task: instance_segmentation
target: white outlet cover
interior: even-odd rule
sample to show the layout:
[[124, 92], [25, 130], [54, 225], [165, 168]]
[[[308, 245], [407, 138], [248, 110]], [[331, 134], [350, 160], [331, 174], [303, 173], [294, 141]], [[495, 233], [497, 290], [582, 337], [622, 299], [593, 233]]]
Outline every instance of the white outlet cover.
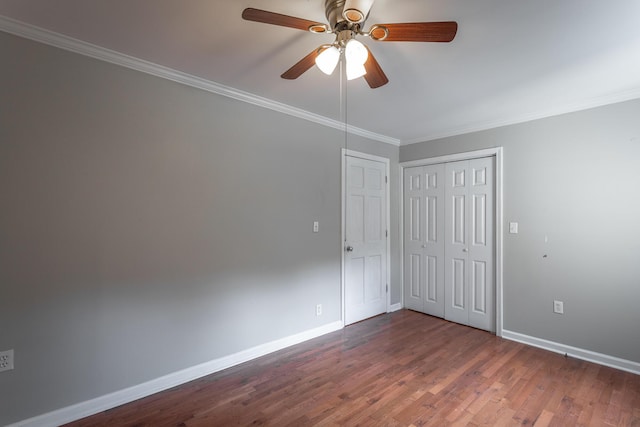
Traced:
[[509, 233], [512, 234], [518, 234], [518, 223], [516, 222], [510, 222], [509, 225]]
[[14, 369], [14, 351], [12, 350], [6, 350], [8, 351], [4, 351], [0, 352], [0, 372]]

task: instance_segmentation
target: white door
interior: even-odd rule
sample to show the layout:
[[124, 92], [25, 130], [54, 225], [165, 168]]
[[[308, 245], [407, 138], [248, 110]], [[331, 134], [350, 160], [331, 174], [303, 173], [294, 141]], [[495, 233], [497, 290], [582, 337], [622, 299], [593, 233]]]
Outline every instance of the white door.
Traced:
[[406, 168], [404, 174], [405, 202], [404, 211], [404, 219], [405, 229], [404, 248], [405, 260], [404, 264], [405, 290], [405, 307], [439, 317], [444, 317], [444, 163], [422, 167]]
[[494, 241], [494, 162], [494, 157], [484, 158], [445, 164], [445, 198], [447, 205], [445, 209], [445, 304], [444, 317], [448, 320], [495, 332]]
[[345, 202], [346, 222], [344, 250], [345, 280], [345, 324], [350, 324], [383, 313], [387, 311], [387, 278], [386, 181], [386, 167], [385, 163], [350, 156], [346, 156], [346, 198]]

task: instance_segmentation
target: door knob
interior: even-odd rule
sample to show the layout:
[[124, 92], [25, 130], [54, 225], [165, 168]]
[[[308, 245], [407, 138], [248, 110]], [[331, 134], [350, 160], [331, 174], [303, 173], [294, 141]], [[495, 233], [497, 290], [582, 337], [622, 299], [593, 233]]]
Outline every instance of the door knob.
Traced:
[[423, 247], [421, 248], [427, 248], [427, 245], [425, 244], [421, 246]]
[[347, 252], [351, 252], [353, 251], [353, 247], [352, 246], [348, 246], [345, 248]]
[[463, 248], [462, 251], [464, 252], [468, 252], [468, 249], [467, 248]]

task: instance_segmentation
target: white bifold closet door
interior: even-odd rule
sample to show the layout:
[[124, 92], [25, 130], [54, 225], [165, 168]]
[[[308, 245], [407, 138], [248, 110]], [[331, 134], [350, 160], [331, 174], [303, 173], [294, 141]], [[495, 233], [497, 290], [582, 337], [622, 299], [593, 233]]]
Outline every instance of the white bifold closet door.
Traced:
[[404, 250], [404, 274], [406, 286], [405, 291], [405, 307], [435, 316], [444, 317], [444, 249], [445, 245], [444, 236], [444, 210], [445, 206], [444, 195], [444, 164], [436, 164], [422, 167], [406, 168], [404, 178], [405, 198], [404, 221], [405, 227]]
[[445, 304], [445, 319], [487, 330], [495, 331], [494, 230], [494, 157], [449, 163], [445, 165]]
[[459, 323], [495, 332], [495, 284], [494, 225], [495, 219], [494, 186], [494, 157], [477, 159], [405, 169], [405, 246], [404, 250], [405, 276], [405, 307]]

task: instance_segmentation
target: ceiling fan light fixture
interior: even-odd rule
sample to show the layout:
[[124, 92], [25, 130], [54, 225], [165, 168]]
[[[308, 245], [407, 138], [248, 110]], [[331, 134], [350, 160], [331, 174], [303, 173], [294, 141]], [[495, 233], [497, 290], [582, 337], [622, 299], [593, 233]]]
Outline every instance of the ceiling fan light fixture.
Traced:
[[315, 58], [315, 62], [318, 68], [324, 73], [328, 75], [331, 75], [335, 69], [339, 61], [340, 57], [340, 51], [334, 46], [330, 46], [325, 49]]
[[344, 19], [351, 23], [362, 23], [367, 17], [374, 0], [346, 0], [345, 3], [342, 14]]
[[362, 43], [354, 39], [350, 39], [346, 44], [345, 49], [346, 71], [347, 80], [352, 80], [366, 74], [366, 69], [364, 65], [369, 55], [368, 50]]
[[346, 74], [347, 80], [351, 80], [364, 76], [366, 73], [366, 69], [363, 64], [349, 63], [347, 60], [346, 69]]
[[360, 42], [354, 39], [350, 39], [346, 44], [345, 49], [345, 55], [347, 63], [351, 63], [359, 65], [363, 65], [366, 61], [368, 57], [368, 49]]

